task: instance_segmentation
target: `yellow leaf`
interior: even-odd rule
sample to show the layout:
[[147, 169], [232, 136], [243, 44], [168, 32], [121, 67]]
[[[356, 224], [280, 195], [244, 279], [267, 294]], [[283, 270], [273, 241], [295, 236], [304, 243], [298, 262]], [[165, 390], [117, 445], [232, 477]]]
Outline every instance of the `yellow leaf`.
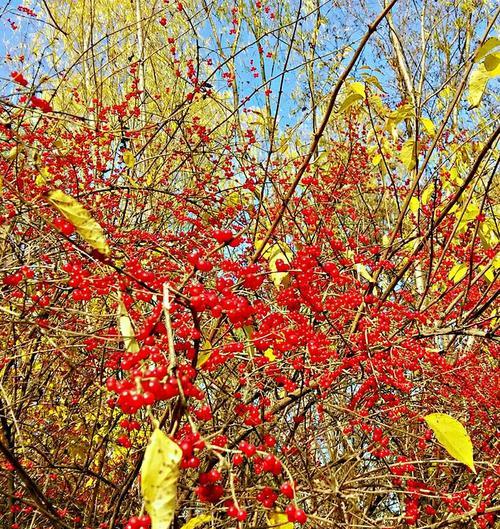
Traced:
[[196, 367], [199, 368], [203, 366], [209, 359], [212, 353], [212, 347], [211, 343], [207, 340], [206, 339], [199, 352], [197, 363]]
[[420, 120], [422, 123], [427, 133], [432, 136], [435, 134], [435, 127], [431, 119], [423, 117], [421, 117]]
[[352, 105], [361, 100], [364, 99], [363, 96], [357, 93], [350, 93], [344, 100], [340, 106], [338, 110], [339, 115], [340, 114], [348, 110]]
[[363, 99], [365, 96], [365, 87], [363, 83], [359, 82], [354, 82], [349, 85], [349, 90], [353, 93], [360, 95]]
[[415, 115], [413, 106], [409, 103], [404, 105], [393, 111], [389, 114], [389, 118], [397, 124], [404, 119], [412, 118]]
[[416, 158], [414, 150], [415, 150], [415, 141], [411, 139], [405, 142], [402, 147], [400, 154], [400, 158], [401, 162], [405, 165], [410, 172], [416, 165]]
[[203, 524], [211, 521], [213, 517], [209, 514], [201, 514], [191, 519], [183, 525], [182, 525], [181, 529], [194, 529]]
[[12, 147], [6, 155], [4, 155], [4, 157], [7, 161], [11, 161], [15, 159], [20, 151], [19, 147], [17, 145], [13, 147]]
[[60, 190], [53, 190], [48, 193], [47, 200], [74, 226], [76, 230], [85, 241], [102, 254], [106, 256], [110, 255], [111, 251], [106, 241], [102, 227], [93, 219], [88, 211], [75, 199]]
[[434, 190], [434, 186], [431, 184], [427, 186], [427, 187], [423, 192], [421, 196], [421, 201], [423, 205], [427, 205], [431, 196], [432, 196]]
[[141, 468], [141, 490], [146, 510], [151, 518], [152, 525], [151, 529], [169, 529], [175, 513], [177, 493], [177, 483], [179, 475], [179, 466], [182, 456], [182, 451], [178, 445], [157, 428], [153, 433], [145, 452]]
[[454, 265], [451, 269], [448, 275], [448, 279], [452, 280], [454, 283], [458, 283], [460, 281], [466, 276], [468, 269], [467, 265], [458, 263], [460, 264], [458, 264]]
[[126, 351], [130, 353], [137, 353], [140, 348], [138, 343], [136, 339], [131, 320], [128, 313], [123, 301], [120, 300], [118, 307], [118, 320], [120, 333], [123, 339]]
[[477, 205], [473, 204], [469, 204], [466, 208], [462, 218], [462, 222], [463, 221], [467, 222], [475, 220], [480, 213], [480, 209]]
[[48, 169], [47, 167], [42, 167], [39, 172], [35, 180], [36, 185], [45, 185], [48, 181], [52, 179], [52, 175]]
[[495, 276], [494, 270], [494, 267], [490, 266], [489, 267], [483, 266], [481, 267], [481, 271], [482, 271], [486, 268], [485, 273], [484, 271], [484, 276], [491, 284], [494, 280]]
[[133, 169], [135, 165], [135, 158], [133, 154], [130, 150], [125, 150], [123, 153], [123, 161], [126, 166], [130, 169]]
[[412, 196], [409, 203], [409, 208], [412, 213], [416, 214], [418, 211], [420, 207], [420, 203], [417, 197], [413, 196]]
[[[278, 288], [288, 276], [288, 272], [281, 272], [277, 270], [276, 262], [280, 259], [289, 264], [293, 258], [293, 253], [287, 244], [283, 242], [270, 245], [266, 244], [262, 253], [263, 258], [268, 261], [270, 271], [271, 271], [270, 277], [274, 284]], [[262, 242], [261, 240], [256, 240], [255, 245], [256, 249], [260, 249]]]
[[271, 361], [271, 362], [275, 360], [276, 358], [273, 351], [272, 347], [270, 347], [263, 352], [263, 355]]
[[284, 512], [274, 511], [269, 514], [268, 519], [268, 527], [272, 528], [281, 529], [294, 529], [294, 524], [288, 521], [288, 517]]
[[375, 166], [379, 165], [382, 160], [382, 155], [380, 154], [376, 154], [372, 159], [372, 164]]
[[500, 75], [500, 53], [494, 53], [487, 56], [484, 61], [484, 65], [485, 69], [489, 72], [490, 78]]
[[364, 278], [368, 281], [370, 282], [374, 282], [374, 279], [363, 264], [359, 263], [355, 263], [354, 267], [360, 276]]
[[471, 109], [477, 107], [481, 101], [482, 98], [489, 80], [496, 75], [496, 69], [491, 71], [487, 70], [484, 63], [482, 63], [472, 72], [469, 81], [469, 86], [468, 100]]
[[494, 37], [490, 37], [492, 38], [487, 39], [485, 43], [477, 50], [476, 55], [473, 62], [478, 62], [484, 57], [491, 51], [500, 45], [500, 39]]
[[457, 420], [447, 414], [439, 413], [433, 413], [423, 417], [428, 425], [433, 431], [437, 439], [452, 457], [469, 467], [476, 474], [473, 458], [473, 446], [470, 438], [464, 426]]

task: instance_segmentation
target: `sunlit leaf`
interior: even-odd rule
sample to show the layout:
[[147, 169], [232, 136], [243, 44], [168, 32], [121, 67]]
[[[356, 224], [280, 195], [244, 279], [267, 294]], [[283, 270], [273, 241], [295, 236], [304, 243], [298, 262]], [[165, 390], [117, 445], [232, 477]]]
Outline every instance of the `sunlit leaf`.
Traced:
[[363, 83], [359, 82], [354, 82], [349, 85], [349, 90], [353, 93], [360, 95], [363, 99], [365, 96], [365, 86]]
[[[262, 257], [268, 261], [270, 271], [271, 271], [270, 277], [276, 287], [279, 287], [288, 276], [288, 272], [284, 271], [282, 272], [277, 270], [277, 261], [281, 260], [285, 263], [290, 263], [293, 259], [293, 253], [287, 244], [283, 242], [271, 244], [266, 244], [262, 253]], [[257, 250], [262, 246], [262, 241], [258, 240], [254, 243]]]
[[294, 529], [294, 523], [288, 521], [288, 517], [284, 512], [274, 511], [268, 514], [268, 528], [285, 529]]
[[53, 190], [48, 193], [47, 198], [48, 202], [52, 205], [72, 224], [83, 239], [91, 246], [105, 256], [109, 256], [111, 251], [106, 241], [102, 227], [93, 219], [88, 211], [75, 199], [60, 190]]
[[375, 281], [371, 274], [369, 273], [367, 269], [364, 265], [360, 263], [356, 263], [354, 266], [355, 270], [357, 271], [359, 275], [365, 279], [370, 282], [374, 282]]
[[434, 191], [434, 186], [430, 183], [424, 190], [421, 195], [421, 201], [422, 205], [427, 205]]
[[475, 204], [470, 203], [466, 208], [464, 214], [463, 212], [462, 220], [467, 222], [470, 221], [475, 220], [480, 213], [480, 208]]
[[397, 109], [391, 112], [388, 117], [392, 120], [397, 124], [401, 122], [402, 120], [407, 119], [413, 117], [415, 113], [413, 105], [408, 102]]
[[47, 167], [42, 167], [39, 172], [39, 173], [36, 177], [35, 181], [36, 185], [44, 185], [52, 179], [52, 175], [48, 169]]
[[458, 283], [460, 281], [466, 276], [468, 270], [468, 266], [464, 264], [455, 264], [451, 269], [448, 275], [448, 279], [454, 282], [454, 283]]
[[135, 165], [135, 158], [133, 153], [129, 150], [125, 150], [123, 153], [123, 161], [126, 166], [130, 169], [132, 169]]
[[17, 145], [13, 147], [4, 155], [4, 157], [7, 161], [11, 161], [15, 159], [20, 151], [20, 149], [18, 145]]
[[146, 510], [151, 518], [152, 525], [151, 529], [168, 529], [173, 519], [175, 513], [177, 493], [177, 483], [179, 475], [179, 467], [182, 456], [182, 451], [178, 445], [157, 428], [153, 433], [145, 452], [141, 468], [141, 490]]
[[421, 117], [420, 120], [424, 127], [427, 133], [432, 136], [436, 133], [434, 124], [431, 119], [425, 117]]
[[338, 110], [339, 115], [340, 114], [346, 112], [350, 107], [364, 98], [363, 96], [357, 93], [350, 93], [344, 100], [340, 106]]
[[209, 359], [212, 354], [213, 350], [213, 348], [211, 344], [208, 340], [205, 340], [199, 352], [198, 358], [197, 361], [197, 366], [195, 367], [199, 368], [203, 366]]
[[418, 198], [414, 196], [412, 196], [409, 203], [409, 208], [412, 213], [416, 214], [418, 211], [420, 207], [420, 203]]
[[118, 317], [119, 327], [120, 333], [123, 339], [126, 351], [130, 353], [137, 353], [140, 348], [136, 338], [130, 317], [124, 303], [120, 300], [118, 307]]
[[487, 56], [484, 61], [484, 65], [487, 72], [488, 71], [490, 76], [493, 77], [500, 75], [500, 53], [494, 53]]
[[424, 417], [427, 424], [433, 431], [437, 439], [454, 459], [461, 462], [470, 468], [475, 473], [473, 457], [473, 446], [470, 438], [464, 426], [457, 420], [447, 414], [441, 413], [432, 413]]
[[485, 43], [479, 48], [475, 55], [474, 62], [478, 62], [487, 55], [493, 50], [500, 45], [500, 40], [496, 37], [492, 37], [487, 39]]
[[415, 140], [409, 139], [404, 143], [400, 152], [400, 158], [401, 162], [405, 165], [410, 172], [416, 166], [415, 145]]
[[210, 522], [212, 519], [212, 515], [208, 514], [202, 514], [192, 518], [187, 522], [183, 525], [182, 524], [181, 529], [195, 529], [201, 525]]
[[495, 276], [494, 267], [490, 266], [482, 266], [480, 271], [484, 271], [484, 276], [491, 284], [494, 280]]
[[485, 58], [483, 62], [477, 66], [471, 74], [468, 87], [469, 91], [468, 96], [468, 101], [470, 105], [470, 108], [474, 108], [478, 106], [485, 92], [488, 81], [496, 76], [500, 75], [500, 58], [499, 54], [491, 54]]
[[263, 355], [271, 361], [271, 362], [275, 360], [276, 358], [276, 356], [275, 356], [272, 348], [270, 347], [263, 352]]

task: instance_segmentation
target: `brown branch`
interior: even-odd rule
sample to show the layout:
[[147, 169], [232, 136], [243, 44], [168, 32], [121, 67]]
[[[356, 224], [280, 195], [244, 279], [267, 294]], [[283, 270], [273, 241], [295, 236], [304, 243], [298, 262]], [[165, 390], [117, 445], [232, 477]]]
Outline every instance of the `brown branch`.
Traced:
[[61, 520], [55, 508], [38, 486], [31, 478], [17, 458], [8, 447], [4, 445], [3, 441], [0, 437], [0, 451], [7, 460], [14, 468], [21, 481], [22, 481], [41, 514], [52, 521], [55, 527], [60, 527], [66, 529], [72, 529], [62, 520]]

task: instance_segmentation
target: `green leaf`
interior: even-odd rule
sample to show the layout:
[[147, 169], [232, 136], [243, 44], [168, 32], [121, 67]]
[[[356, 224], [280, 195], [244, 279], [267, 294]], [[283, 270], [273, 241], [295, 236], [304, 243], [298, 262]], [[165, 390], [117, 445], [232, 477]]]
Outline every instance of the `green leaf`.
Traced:
[[473, 458], [473, 446], [470, 438], [464, 426], [457, 420], [447, 414], [439, 413], [432, 413], [424, 417], [427, 424], [433, 431], [437, 439], [453, 458], [469, 467], [476, 474]]
[[179, 475], [179, 467], [182, 456], [182, 451], [178, 445], [166, 436], [160, 429], [155, 428], [145, 452], [141, 468], [141, 490], [147, 512], [151, 518], [152, 525], [151, 529], [168, 529], [174, 517], [176, 505], [177, 491], [177, 483]]
[[102, 227], [93, 219], [88, 211], [75, 199], [60, 190], [53, 190], [48, 193], [47, 198], [48, 202], [54, 207], [71, 223], [82, 238], [91, 246], [105, 256], [109, 256], [111, 251], [106, 241]]
[[212, 519], [212, 515], [208, 514], [202, 514], [192, 518], [181, 527], [181, 529], [194, 529], [205, 523], [209, 523]]
[[485, 43], [477, 50], [474, 60], [477, 63], [491, 51], [500, 45], [500, 39], [494, 37], [490, 37], [492, 38], [487, 39]]

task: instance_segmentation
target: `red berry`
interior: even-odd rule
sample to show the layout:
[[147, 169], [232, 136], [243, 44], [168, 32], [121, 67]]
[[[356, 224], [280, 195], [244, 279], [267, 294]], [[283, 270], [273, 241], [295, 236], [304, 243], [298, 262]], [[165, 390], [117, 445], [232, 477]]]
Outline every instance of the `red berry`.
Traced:
[[301, 524], [305, 524], [307, 520], [307, 514], [301, 509], [296, 509], [295, 512], [295, 521]]

